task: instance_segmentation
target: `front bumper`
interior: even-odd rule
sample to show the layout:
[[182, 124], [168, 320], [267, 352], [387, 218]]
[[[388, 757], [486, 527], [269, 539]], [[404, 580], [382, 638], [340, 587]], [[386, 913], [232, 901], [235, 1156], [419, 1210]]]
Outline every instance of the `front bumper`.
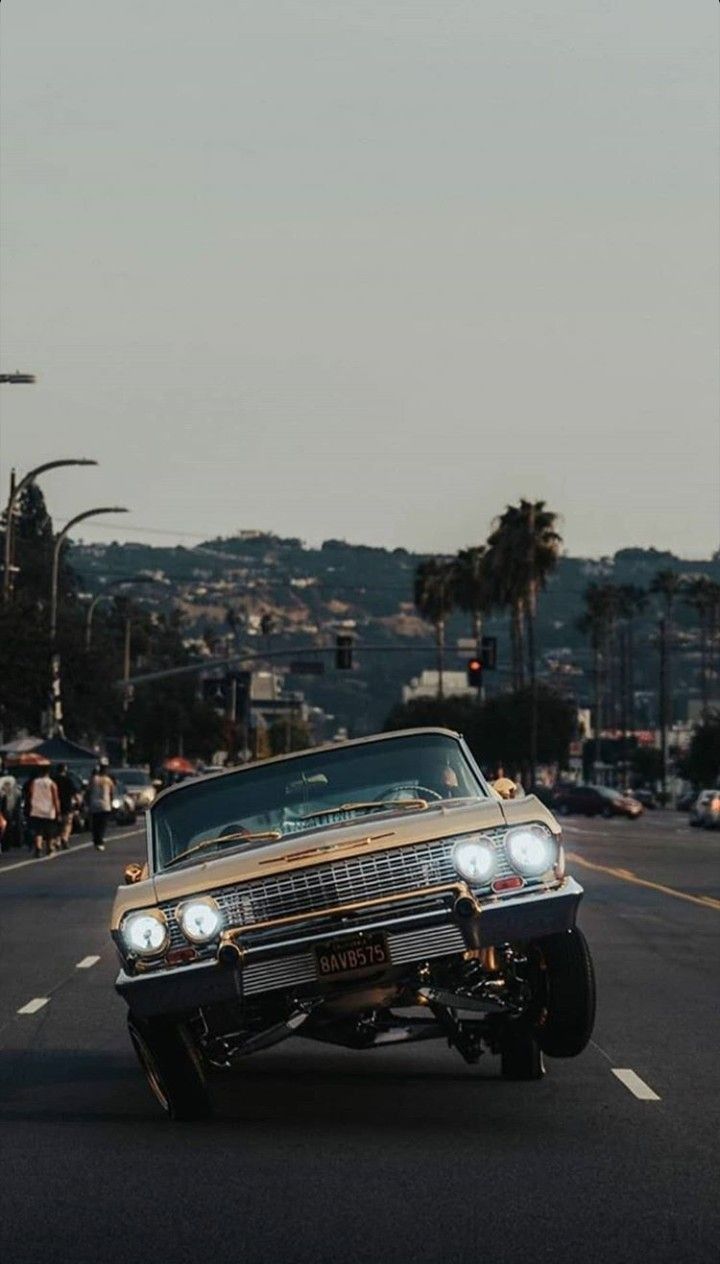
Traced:
[[583, 890], [573, 878], [566, 878], [558, 887], [504, 898], [481, 904], [478, 914], [459, 916], [447, 902], [435, 900], [416, 908], [361, 917], [328, 923], [287, 940], [269, 936], [244, 946], [235, 968], [214, 960], [133, 976], [121, 970], [115, 986], [134, 1014], [144, 1017], [185, 1013], [218, 1003], [237, 1002], [269, 992], [302, 989], [305, 994], [339, 988], [337, 983], [322, 983], [316, 974], [314, 946], [325, 940], [356, 936], [359, 931], [383, 931], [387, 936], [392, 968], [441, 957], [461, 955], [468, 950], [510, 942], [532, 941], [573, 927]]

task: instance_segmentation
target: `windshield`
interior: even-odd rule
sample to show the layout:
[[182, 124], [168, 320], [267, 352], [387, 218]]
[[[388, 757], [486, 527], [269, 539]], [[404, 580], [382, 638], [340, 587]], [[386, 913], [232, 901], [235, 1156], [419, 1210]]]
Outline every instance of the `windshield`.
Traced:
[[137, 786], [149, 786], [151, 783], [149, 774], [143, 770], [138, 770], [130, 768], [116, 769], [111, 769], [111, 774], [118, 781], [122, 780], [126, 785]]
[[[364, 815], [399, 809], [394, 805], [418, 800], [417, 808], [451, 799], [487, 797], [486, 788], [456, 739], [436, 733], [410, 735], [356, 746], [340, 746], [276, 763], [258, 764], [235, 774], [197, 781], [159, 801], [152, 812], [155, 864], [159, 870], [175, 862], [188, 863], [216, 852], [262, 845], [269, 833], [279, 838], [330, 827], [340, 822], [358, 820]], [[192, 854], [179, 859], [192, 848]]]

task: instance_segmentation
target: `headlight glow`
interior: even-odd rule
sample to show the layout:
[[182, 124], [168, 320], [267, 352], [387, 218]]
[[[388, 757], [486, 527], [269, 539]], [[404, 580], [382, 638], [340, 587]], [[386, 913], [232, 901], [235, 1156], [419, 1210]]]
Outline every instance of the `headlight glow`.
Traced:
[[519, 873], [526, 877], [538, 877], [553, 867], [557, 858], [557, 845], [553, 836], [544, 826], [537, 824], [510, 829], [505, 839], [505, 849], [511, 865]]
[[217, 936], [223, 924], [223, 915], [216, 901], [211, 897], [200, 897], [188, 901], [179, 907], [176, 913], [176, 917], [185, 937], [193, 943], [204, 943], [208, 942]]
[[488, 884], [491, 880], [496, 868], [496, 860], [494, 851], [492, 847], [478, 838], [467, 838], [457, 842], [453, 848], [452, 857], [453, 864], [459, 875], [472, 885], [479, 886]]
[[158, 910], [145, 910], [128, 915], [122, 926], [122, 938], [128, 950], [141, 956], [150, 956], [159, 954], [165, 947], [169, 939], [165, 916]]

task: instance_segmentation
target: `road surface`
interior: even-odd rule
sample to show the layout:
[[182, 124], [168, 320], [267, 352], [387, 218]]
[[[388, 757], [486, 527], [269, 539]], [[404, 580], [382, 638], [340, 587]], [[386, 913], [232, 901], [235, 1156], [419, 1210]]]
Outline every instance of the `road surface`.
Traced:
[[504, 1083], [491, 1056], [473, 1069], [439, 1043], [357, 1053], [295, 1039], [246, 1061], [241, 1074], [220, 1078], [215, 1087], [216, 1118], [200, 1125], [169, 1125], [151, 1099], [126, 1037], [124, 1007], [112, 990], [117, 962], [106, 929], [112, 892], [125, 864], [143, 851], [139, 830], [116, 831], [103, 855], [84, 846], [44, 862], [14, 852], [0, 858], [0, 1253], [9, 1262], [172, 1264], [353, 1261], [506, 1264], [717, 1262], [720, 1255], [718, 1189], [720, 834], [690, 830], [683, 816], [654, 812], [637, 822], [570, 820], [565, 830], [571, 870], [587, 889], [580, 917], [595, 954], [600, 992], [594, 1042], [579, 1059], [550, 1063], [542, 1083]]

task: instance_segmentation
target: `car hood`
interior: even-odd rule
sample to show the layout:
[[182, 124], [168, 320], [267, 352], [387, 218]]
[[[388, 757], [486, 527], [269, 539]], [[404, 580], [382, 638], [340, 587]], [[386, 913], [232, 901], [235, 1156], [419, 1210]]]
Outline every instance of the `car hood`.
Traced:
[[119, 888], [113, 912], [113, 927], [117, 927], [122, 916], [132, 909], [185, 898], [192, 894], [312, 867], [338, 859], [370, 854], [407, 845], [431, 841], [479, 830], [485, 830], [532, 821], [542, 821], [556, 834], [560, 830], [552, 814], [534, 795], [519, 800], [503, 802], [493, 797], [481, 801], [449, 802], [420, 811], [390, 812], [365, 816], [357, 821], [329, 826], [254, 847], [250, 850], [222, 855], [215, 853], [193, 864], [162, 872], [132, 886]]

